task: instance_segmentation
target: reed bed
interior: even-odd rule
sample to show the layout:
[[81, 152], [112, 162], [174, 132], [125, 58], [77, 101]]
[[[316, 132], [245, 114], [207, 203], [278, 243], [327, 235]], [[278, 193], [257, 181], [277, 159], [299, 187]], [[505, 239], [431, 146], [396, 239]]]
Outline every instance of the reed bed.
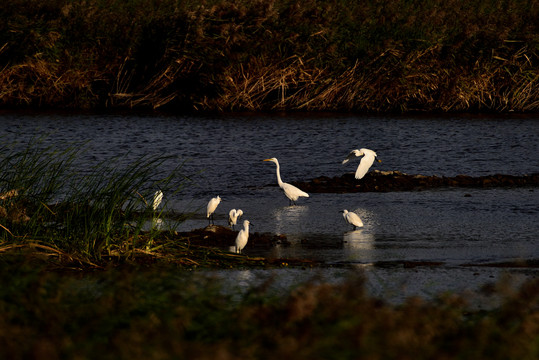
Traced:
[[484, 0], [469, 2], [458, 0], [409, 1], [405, 0], [364, 1], [270, 0], [246, 1], [217, 0], [195, 1], [117, 1], [17, 0], [0, 4], [0, 104], [13, 107], [92, 108], [119, 108], [208, 111], [253, 110], [319, 110], [380, 112], [436, 111], [537, 112], [539, 105], [538, 75], [539, 50], [538, 7], [534, 1], [507, 0], [501, 1]]

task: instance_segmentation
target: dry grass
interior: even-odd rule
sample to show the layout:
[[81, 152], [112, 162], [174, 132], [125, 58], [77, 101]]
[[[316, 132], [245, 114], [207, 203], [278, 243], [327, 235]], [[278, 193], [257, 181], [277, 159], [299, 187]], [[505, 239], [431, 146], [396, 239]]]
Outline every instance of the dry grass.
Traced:
[[55, 0], [46, 3], [17, 1], [0, 5], [0, 103], [11, 106], [91, 107], [202, 110], [327, 110], [403, 112], [412, 111], [510, 111], [533, 112], [539, 108], [538, 34], [536, 21], [539, 11], [533, 2], [512, 0], [465, 3], [459, 0], [417, 2], [401, 0], [368, 1], [356, 2], [344, 0], [329, 2], [306, 0], [295, 2], [280, 0], [239, 1], [222, 0], [177, 2], [173, 0], [155, 2], [113, 1], [106, 5], [98, 0], [68, 2]]

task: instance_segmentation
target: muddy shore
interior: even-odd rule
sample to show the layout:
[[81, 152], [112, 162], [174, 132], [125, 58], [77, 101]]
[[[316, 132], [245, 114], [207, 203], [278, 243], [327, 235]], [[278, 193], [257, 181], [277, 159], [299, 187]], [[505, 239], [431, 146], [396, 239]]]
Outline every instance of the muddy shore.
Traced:
[[413, 191], [428, 190], [428, 189], [457, 187], [464, 188], [506, 188], [529, 187], [532, 189], [539, 186], [539, 173], [518, 176], [514, 175], [497, 174], [491, 175], [474, 177], [466, 175], [459, 175], [452, 177], [448, 177], [433, 175], [408, 174], [398, 171], [381, 171], [375, 170], [366, 174], [365, 177], [359, 180], [355, 179], [354, 173], [347, 173], [341, 176], [330, 177], [324, 176], [318, 177], [308, 181], [298, 182], [292, 182], [292, 184], [309, 193], [345, 193], [368, 192]]

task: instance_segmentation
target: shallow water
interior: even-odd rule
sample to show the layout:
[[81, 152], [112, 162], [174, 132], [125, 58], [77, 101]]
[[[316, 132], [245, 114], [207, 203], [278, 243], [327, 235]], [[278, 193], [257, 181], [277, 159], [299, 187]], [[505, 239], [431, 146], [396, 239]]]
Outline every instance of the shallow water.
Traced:
[[[185, 231], [206, 226], [205, 206], [211, 197], [219, 195], [224, 199], [216, 212], [216, 223], [225, 225], [228, 210], [239, 207], [254, 225], [251, 231], [286, 234], [291, 246], [277, 246], [269, 250], [246, 247], [245, 254], [275, 257], [298, 257], [363, 267], [375, 262], [430, 261], [443, 262], [443, 267], [414, 269], [415, 273], [444, 273], [451, 268], [453, 274], [463, 273], [461, 265], [491, 263], [518, 259], [539, 260], [539, 191], [535, 188], [503, 189], [448, 189], [414, 192], [336, 194], [313, 194], [307, 199], [300, 199], [297, 206], [288, 206], [288, 201], [276, 185], [275, 165], [261, 160], [270, 157], [280, 158], [283, 181], [308, 180], [322, 175], [333, 176], [355, 171], [357, 161], [342, 166], [341, 162], [351, 149], [363, 147], [374, 149], [383, 162], [374, 164], [373, 169], [402, 171], [411, 174], [454, 176], [460, 174], [476, 176], [500, 173], [518, 175], [539, 172], [538, 142], [539, 122], [536, 117], [359, 117], [343, 115], [309, 115], [281, 116], [271, 115], [213, 117], [23, 114], [0, 114], [0, 128], [5, 143], [33, 141], [36, 136], [47, 135], [44, 144], [65, 147], [77, 142], [86, 141], [84, 156], [79, 160], [80, 171], [111, 157], [120, 155], [126, 164], [145, 154], [170, 155], [174, 158], [164, 166], [174, 167], [184, 162], [184, 173], [193, 175], [194, 182], [174, 198], [165, 193], [164, 206], [168, 210], [197, 212], [197, 216], [179, 226], [178, 230]], [[342, 218], [342, 209], [357, 211], [366, 226], [355, 232]], [[412, 271], [400, 268], [390, 270], [378, 269], [368, 271], [393, 283], [403, 281], [390, 278]], [[461, 283], [469, 285], [470, 279], [463, 277]]]

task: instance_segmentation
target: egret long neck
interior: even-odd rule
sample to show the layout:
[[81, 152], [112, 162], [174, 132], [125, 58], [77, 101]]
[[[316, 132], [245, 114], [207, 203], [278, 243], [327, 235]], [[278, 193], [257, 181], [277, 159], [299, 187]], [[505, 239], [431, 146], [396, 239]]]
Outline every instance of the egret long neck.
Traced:
[[280, 166], [278, 162], [276, 162], [276, 170], [277, 180], [280, 187], [282, 187], [283, 182], [280, 175]]

